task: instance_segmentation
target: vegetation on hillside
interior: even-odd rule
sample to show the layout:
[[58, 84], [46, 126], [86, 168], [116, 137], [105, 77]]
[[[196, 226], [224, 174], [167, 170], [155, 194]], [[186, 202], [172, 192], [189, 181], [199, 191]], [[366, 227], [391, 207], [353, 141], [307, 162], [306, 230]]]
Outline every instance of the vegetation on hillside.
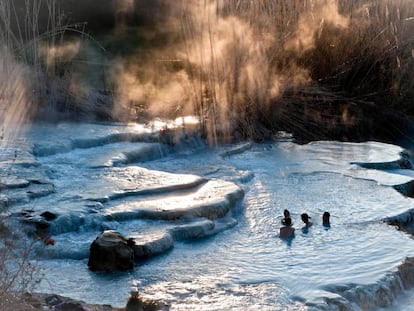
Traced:
[[[414, 112], [413, 98], [414, 2], [407, 0], [329, 0], [257, 1], [235, 0], [183, 1], [148, 0], [86, 1], [76, 5], [73, 1], [53, 0], [1, 0], [0, 44], [3, 50], [0, 62], [2, 77], [6, 82], [0, 91], [5, 102], [18, 95], [21, 110], [43, 118], [89, 118], [101, 120], [146, 120], [151, 117], [174, 118], [183, 115], [194, 114], [199, 116], [201, 129], [212, 143], [235, 139], [266, 139], [278, 130], [288, 130], [306, 139], [329, 138], [358, 140], [376, 137], [392, 141], [403, 129], [398, 115], [412, 116]], [[20, 95], [9, 90], [21, 90]], [[396, 116], [388, 122], [390, 113]]]

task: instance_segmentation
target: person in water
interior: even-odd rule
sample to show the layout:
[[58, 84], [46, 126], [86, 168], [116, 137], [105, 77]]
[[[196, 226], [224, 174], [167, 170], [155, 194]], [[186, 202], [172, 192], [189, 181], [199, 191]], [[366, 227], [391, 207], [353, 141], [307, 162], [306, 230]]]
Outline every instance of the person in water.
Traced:
[[295, 230], [292, 226], [292, 222], [290, 217], [284, 219], [284, 226], [280, 228], [280, 232], [279, 237], [282, 238], [288, 238], [293, 236], [295, 231]]
[[306, 226], [302, 227], [302, 231], [305, 235], [306, 234], [309, 232], [309, 228], [312, 226], [312, 222], [309, 219], [312, 217], [309, 217], [307, 213], [302, 213], [301, 216], [302, 221], [306, 224], [304, 225]]
[[312, 222], [308, 219], [311, 219], [310, 215], [309, 217], [307, 213], [302, 213], [301, 216], [302, 221], [304, 222], [306, 227], [308, 227], [312, 226]]
[[289, 218], [290, 218], [290, 214], [289, 210], [285, 209], [283, 213], [284, 217], [282, 220], [282, 224], [285, 225], [286, 225], [286, 219]]
[[330, 213], [328, 212], [324, 212], [322, 218], [322, 223], [324, 227], [330, 227]]

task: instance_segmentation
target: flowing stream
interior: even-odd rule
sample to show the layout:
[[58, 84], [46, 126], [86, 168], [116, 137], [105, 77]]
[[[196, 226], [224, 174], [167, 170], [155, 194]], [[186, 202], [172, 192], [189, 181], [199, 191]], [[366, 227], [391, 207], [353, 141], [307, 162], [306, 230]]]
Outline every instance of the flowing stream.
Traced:
[[[131, 290], [137, 290], [144, 295], [167, 302], [173, 310], [413, 310], [414, 295], [403, 271], [407, 257], [414, 257], [414, 242], [407, 230], [398, 230], [397, 225], [410, 228], [414, 203], [408, 195], [414, 171], [408, 168], [407, 159], [401, 147], [376, 142], [346, 143], [327, 141], [298, 145], [287, 135], [266, 143], [245, 143], [211, 148], [196, 135], [180, 134], [173, 142], [163, 139], [159, 132], [137, 125], [63, 124], [55, 125], [35, 125], [11, 145], [2, 148], [1, 164], [4, 189], [1, 198], [5, 211], [2, 215], [12, 222], [48, 222], [48, 233], [57, 243], [47, 246], [40, 241], [35, 243], [35, 253], [32, 259], [41, 269], [41, 280], [36, 287], [38, 292], [55, 293], [94, 303], [124, 306]], [[112, 273], [92, 272], [87, 267], [90, 244], [103, 229], [117, 230], [127, 237], [134, 237], [136, 242], [149, 243], [153, 252], [149, 258], [138, 260], [133, 271]], [[280, 240], [278, 233], [284, 209], [289, 209], [296, 232], [292, 240]], [[299, 216], [303, 211], [310, 215], [314, 224], [307, 232]], [[322, 215], [327, 210], [331, 215], [331, 228], [322, 227]], [[47, 221], [40, 216], [47, 210], [58, 218]]]

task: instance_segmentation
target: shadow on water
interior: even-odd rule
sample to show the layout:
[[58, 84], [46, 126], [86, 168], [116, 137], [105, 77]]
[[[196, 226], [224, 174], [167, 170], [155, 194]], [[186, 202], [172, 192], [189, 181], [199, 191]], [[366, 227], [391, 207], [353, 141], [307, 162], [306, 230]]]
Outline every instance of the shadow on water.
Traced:
[[292, 244], [295, 238], [295, 234], [292, 235], [292, 236], [285, 238], [280, 238], [290, 249], [292, 246]]

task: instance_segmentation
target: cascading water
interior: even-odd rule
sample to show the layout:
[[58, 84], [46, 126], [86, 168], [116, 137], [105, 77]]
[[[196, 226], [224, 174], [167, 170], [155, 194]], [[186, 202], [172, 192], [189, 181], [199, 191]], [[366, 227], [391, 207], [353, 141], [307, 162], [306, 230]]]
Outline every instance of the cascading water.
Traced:
[[[49, 222], [48, 232], [55, 241], [55, 245], [45, 245], [40, 241], [35, 243], [35, 253], [32, 258], [41, 269], [43, 277], [36, 287], [36, 291], [55, 293], [90, 302], [124, 306], [131, 288], [137, 289], [143, 294], [167, 302], [173, 310], [256, 310], [368, 310], [398, 306], [399, 310], [407, 310], [405, 291], [413, 286], [412, 276], [413, 264], [413, 242], [407, 231], [396, 229], [410, 226], [413, 201], [398, 191], [398, 185], [410, 184], [413, 174], [406, 161], [400, 147], [375, 142], [359, 143], [317, 142], [299, 146], [289, 139], [260, 144], [246, 144], [216, 148], [207, 147], [197, 136], [179, 135], [183, 140], [174, 145], [161, 143], [156, 133], [145, 133], [142, 128], [134, 126], [62, 123], [56, 126], [46, 125], [33, 126], [26, 137], [24, 146], [18, 139], [15, 146], [2, 150], [2, 167], [13, 173], [2, 177], [3, 188], [2, 199], [7, 209], [7, 222], [24, 221], [26, 229], [39, 222]], [[90, 244], [101, 231], [106, 229], [116, 230], [142, 244], [150, 258], [138, 261], [133, 271], [114, 273], [97, 273], [89, 271], [87, 264]], [[279, 239], [278, 232], [285, 207], [290, 210], [296, 231], [295, 237], [290, 242]], [[309, 231], [302, 230], [300, 215], [307, 211], [314, 224]], [[329, 230], [322, 226], [322, 213], [328, 210], [332, 216]], [[11, 148], [17, 152], [16, 161], [7, 161], [7, 151]], [[41, 215], [46, 211], [55, 215], [55, 219], [47, 220]]]

